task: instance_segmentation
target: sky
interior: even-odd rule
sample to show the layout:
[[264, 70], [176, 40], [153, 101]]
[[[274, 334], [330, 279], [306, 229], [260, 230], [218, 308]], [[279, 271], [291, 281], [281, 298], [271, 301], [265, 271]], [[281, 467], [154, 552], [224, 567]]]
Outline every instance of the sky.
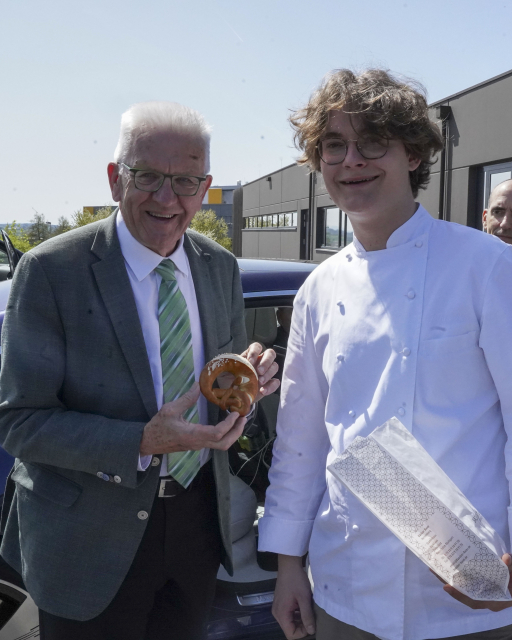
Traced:
[[54, 224], [85, 206], [113, 204], [105, 171], [116, 146], [121, 114], [134, 102], [155, 99], [177, 101], [201, 111], [212, 127], [211, 170], [214, 185], [245, 183], [294, 162], [297, 156], [288, 119], [290, 111], [303, 105], [328, 71], [345, 66], [357, 70], [377, 66], [423, 82], [431, 103], [512, 69], [511, 25], [512, 5], [508, 0], [131, 0], [0, 0], [0, 123], [0, 223], [30, 222], [36, 211]]

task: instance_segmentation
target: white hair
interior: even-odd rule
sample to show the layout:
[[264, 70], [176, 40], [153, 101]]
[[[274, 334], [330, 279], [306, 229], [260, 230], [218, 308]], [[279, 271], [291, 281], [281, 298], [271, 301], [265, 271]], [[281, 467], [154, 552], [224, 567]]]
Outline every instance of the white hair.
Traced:
[[138, 135], [144, 132], [149, 132], [153, 130], [169, 130], [173, 132], [186, 134], [192, 137], [201, 139], [204, 144], [205, 156], [205, 175], [210, 171], [210, 138], [211, 128], [200, 113], [190, 108], [174, 102], [160, 101], [148, 101], [132, 105], [121, 117], [121, 126], [119, 140], [114, 153], [114, 162], [122, 162], [129, 161], [129, 155], [133, 144]]

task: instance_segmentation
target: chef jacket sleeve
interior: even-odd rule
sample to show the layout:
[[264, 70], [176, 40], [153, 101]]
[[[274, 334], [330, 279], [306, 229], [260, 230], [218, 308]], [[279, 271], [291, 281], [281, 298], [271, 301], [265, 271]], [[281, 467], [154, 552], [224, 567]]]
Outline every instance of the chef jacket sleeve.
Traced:
[[[506, 246], [497, 260], [488, 280], [485, 291], [481, 320], [480, 346], [484, 351], [489, 370], [493, 378], [499, 398], [507, 440], [505, 448], [505, 456], [506, 472], [511, 500], [508, 505], [512, 504], [512, 247]], [[512, 532], [512, 509], [509, 505], [508, 512], [509, 531]], [[509, 549], [512, 550], [512, 541], [509, 541]]]
[[273, 459], [269, 477], [271, 483], [266, 496], [265, 513], [259, 524], [259, 550], [301, 557], [307, 551], [314, 520], [326, 488], [326, 461], [330, 443], [325, 423], [325, 409], [328, 391], [328, 385], [322, 368], [323, 350], [321, 345], [315, 343], [316, 323], [308, 301], [309, 280], [296, 296], [282, 382], [281, 401], [277, 424], [277, 438], [273, 451]]

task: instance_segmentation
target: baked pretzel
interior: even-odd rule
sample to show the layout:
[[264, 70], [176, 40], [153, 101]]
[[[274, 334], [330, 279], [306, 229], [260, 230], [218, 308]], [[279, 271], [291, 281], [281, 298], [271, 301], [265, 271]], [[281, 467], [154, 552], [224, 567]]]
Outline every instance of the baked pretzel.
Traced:
[[[258, 376], [254, 368], [248, 360], [239, 355], [227, 353], [219, 355], [206, 364], [201, 373], [199, 381], [201, 391], [207, 399], [224, 410], [237, 411], [242, 417], [248, 414], [257, 394], [259, 385]], [[232, 374], [236, 377], [229, 389], [211, 388], [218, 376], [226, 371]]]

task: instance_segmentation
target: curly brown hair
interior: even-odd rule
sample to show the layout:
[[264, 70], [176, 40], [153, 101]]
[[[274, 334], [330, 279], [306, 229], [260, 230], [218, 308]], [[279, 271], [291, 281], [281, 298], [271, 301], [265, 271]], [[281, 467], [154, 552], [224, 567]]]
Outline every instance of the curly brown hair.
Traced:
[[442, 136], [437, 125], [429, 119], [425, 88], [420, 84], [411, 80], [401, 81], [395, 78], [387, 71], [379, 69], [369, 69], [358, 75], [347, 69], [340, 69], [330, 73], [311, 97], [307, 105], [291, 115], [290, 122], [295, 130], [294, 137], [295, 146], [304, 153], [298, 160], [299, 164], [307, 164], [313, 170], [320, 171], [321, 167], [317, 144], [327, 125], [329, 110], [342, 110], [348, 114], [357, 116], [358, 133], [388, 139], [400, 139], [410, 156], [421, 160], [419, 166], [409, 174], [413, 197], [417, 196], [419, 189], [425, 189], [430, 179], [430, 167], [436, 161], [432, 158], [443, 148]]

